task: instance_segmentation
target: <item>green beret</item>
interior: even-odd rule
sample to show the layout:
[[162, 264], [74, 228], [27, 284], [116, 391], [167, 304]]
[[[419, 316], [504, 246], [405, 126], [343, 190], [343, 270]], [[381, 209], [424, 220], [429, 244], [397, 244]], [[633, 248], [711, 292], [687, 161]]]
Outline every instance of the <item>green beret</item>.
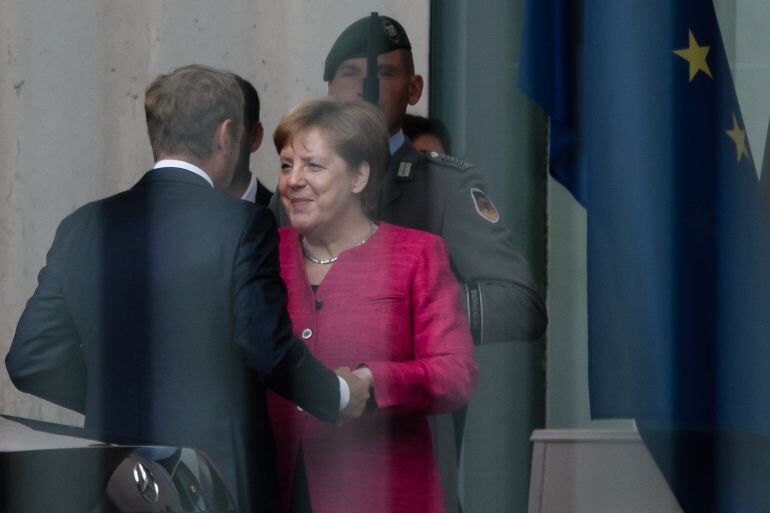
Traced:
[[[367, 56], [370, 15], [355, 22], [346, 28], [334, 43], [326, 59], [325, 64], [323, 80], [328, 82], [333, 78], [338, 66], [347, 59]], [[374, 49], [377, 55], [398, 49], [406, 49], [411, 50], [411, 45], [406, 32], [399, 22], [389, 17], [380, 15], [379, 18], [381, 25]]]

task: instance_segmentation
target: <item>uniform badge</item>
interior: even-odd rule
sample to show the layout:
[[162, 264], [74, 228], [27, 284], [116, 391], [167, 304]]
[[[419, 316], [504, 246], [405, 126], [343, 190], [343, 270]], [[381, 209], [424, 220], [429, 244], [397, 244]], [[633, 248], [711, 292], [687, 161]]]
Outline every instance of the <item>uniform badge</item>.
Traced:
[[390, 20], [383, 20], [382, 24], [386, 35], [393, 43], [399, 43], [400, 39], [400, 36], [396, 28]]
[[398, 181], [412, 181], [414, 178], [414, 169], [412, 163], [407, 161], [400, 162], [396, 176]]
[[500, 215], [492, 202], [484, 192], [477, 188], [471, 188], [471, 194], [475, 209], [481, 217], [492, 223], [497, 223], [500, 219]]

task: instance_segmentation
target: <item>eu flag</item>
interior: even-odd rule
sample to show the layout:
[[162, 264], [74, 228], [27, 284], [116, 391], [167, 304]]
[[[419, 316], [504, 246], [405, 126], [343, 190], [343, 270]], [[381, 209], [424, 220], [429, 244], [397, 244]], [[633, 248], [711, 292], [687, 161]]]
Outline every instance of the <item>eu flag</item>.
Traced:
[[588, 223], [589, 380], [593, 418], [634, 418], [647, 445], [685, 512], [770, 512], [770, 230], [770, 226], [713, 6], [710, 0], [531, 0], [526, 4], [520, 86], [551, 115], [550, 149], [551, 173], [586, 207]]

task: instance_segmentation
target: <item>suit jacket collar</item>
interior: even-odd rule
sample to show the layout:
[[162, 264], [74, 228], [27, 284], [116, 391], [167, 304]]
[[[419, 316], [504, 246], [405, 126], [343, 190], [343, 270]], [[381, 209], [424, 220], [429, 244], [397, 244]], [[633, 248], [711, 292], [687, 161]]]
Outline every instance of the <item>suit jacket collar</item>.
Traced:
[[209, 190], [214, 191], [210, 184], [203, 178], [187, 170], [181, 168], [167, 167], [149, 170], [139, 181], [136, 186], [158, 183], [168, 182], [192, 185], [202, 187]]
[[[401, 190], [403, 183], [398, 178], [398, 173], [403, 162], [414, 167], [421, 156], [420, 152], [414, 148], [410, 141], [406, 139], [400, 148], [392, 155], [385, 179], [382, 188], [380, 200], [380, 207], [383, 208], [396, 200], [401, 194]], [[412, 174], [416, 171], [412, 169]]]

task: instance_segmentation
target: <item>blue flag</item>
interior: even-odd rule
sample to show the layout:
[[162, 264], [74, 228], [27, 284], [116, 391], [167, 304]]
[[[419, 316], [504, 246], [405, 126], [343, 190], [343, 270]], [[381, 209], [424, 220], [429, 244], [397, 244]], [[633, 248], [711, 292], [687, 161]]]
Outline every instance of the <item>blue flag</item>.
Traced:
[[707, 0], [529, 0], [526, 5], [519, 86], [551, 115], [550, 152], [552, 175], [569, 189], [587, 211], [589, 377], [592, 418], [635, 418], [640, 432], [685, 512], [770, 512], [770, 226], [712, 3]]

